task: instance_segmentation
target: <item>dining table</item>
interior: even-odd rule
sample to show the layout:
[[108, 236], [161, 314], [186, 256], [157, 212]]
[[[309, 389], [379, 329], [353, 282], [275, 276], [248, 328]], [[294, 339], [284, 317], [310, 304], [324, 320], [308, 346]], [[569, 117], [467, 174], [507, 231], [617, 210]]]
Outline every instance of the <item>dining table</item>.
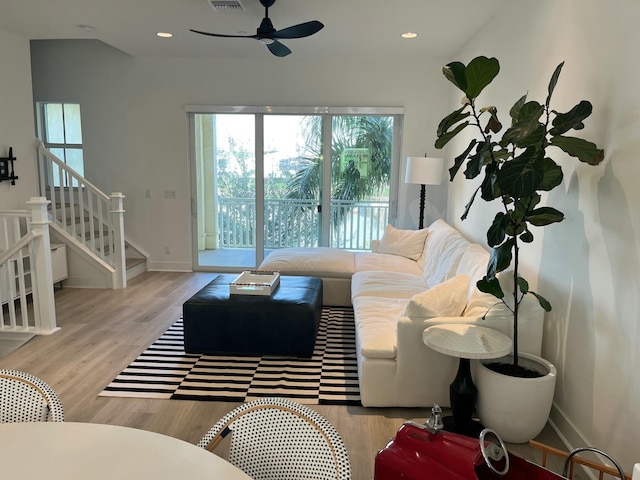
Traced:
[[149, 479], [160, 480], [199, 479], [250, 480], [249, 476], [224, 459], [202, 448], [177, 438], [145, 430], [121, 426], [92, 423], [63, 422], [0, 423], [0, 470], [2, 478], [14, 480], [32, 479], [63, 480], [87, 479], [96, 480], [140, 480]]

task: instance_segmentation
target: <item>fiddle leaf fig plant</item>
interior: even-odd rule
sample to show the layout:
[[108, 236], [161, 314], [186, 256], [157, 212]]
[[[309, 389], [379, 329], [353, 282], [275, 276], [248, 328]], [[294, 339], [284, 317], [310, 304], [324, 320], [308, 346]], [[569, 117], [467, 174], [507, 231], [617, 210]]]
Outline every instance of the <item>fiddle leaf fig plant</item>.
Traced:
[[[495, 106], [480, 107], [476, 102], [478, 97], [500, 72], [500, 65], [497, 59], [478, 56], [467, 64], [452, 62], [443, 67], [443, 75], [463, 93], [462, 106], [445, 117], [438, 126], [436, 148], [441, 149], [459, 134], [468, 128], [475, 130], [475, 134], [466, 147], [455, 159], [449, 171], [451, 182], [466, 162], [463, 174], [468, 179], [474, 179], [484, 173], [482, 180], [466, 205], [461, 218], [466, 218], [478, 194], [487, 202], [497, 200], [503, 205], [487, 230], [487, 243], [492, 249], [485, 276], [476, 283], [479, 290], [493, 295], [513, 313], [513, 369], [518, 370], [518, 309], [525, 295], [530, 294], [536, 297], [542, 307], [549, 312], [552, 306], [545, 298], [529, 289], [528, 283], [519, 273], [519, 252], [521, 243], [530, 243], [535, 239], [530, 226], [540, 227], [563, 221], [564, 214], [555, 208], [541, 205], [541, 192], [548, 192], [561, 184], [563, 177], [562, 168], [550, 156], [554, 150], [563, 152], [589, 165], [598, 165], [604, 159], [604, 151], [589, 141], [569, 135], [572, 130], [584, 129], [583, 121], [592, 114], [591, 102], [582, 100], [567, 112], [559, 112], [551, 108], [551, 100], [564, 63], [558, 65], [552, 75], [544, 103], [527, 99], [527, 94], [518, 99], [510, 109], [511, 124], [504, 130]], [[507, 301], [496, 274], [511, 267], [513, 271], [513, 292], [506, 292], [512, 296], [512, 305]]]

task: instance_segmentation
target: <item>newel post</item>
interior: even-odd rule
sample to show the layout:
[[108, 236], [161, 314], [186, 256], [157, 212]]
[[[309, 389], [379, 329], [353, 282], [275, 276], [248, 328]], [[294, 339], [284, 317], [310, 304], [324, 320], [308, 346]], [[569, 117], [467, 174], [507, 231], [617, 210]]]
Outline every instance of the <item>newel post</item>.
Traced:
[[31, 220], [28, 227], [35, 235], [35, 239], [30, 243], [30, 251], [31, 273], [33, 285], [33, 297], [35, 324], [36, 330], [41, 334], [53, 333], [59, 329], [56, 324], [56, 318], [51, 255], [49, 225], [47, 207], [51, 202], [44, 197], [32, 197], [27, 203], [31, 208]]
[[114, 237], [113, 241], [114, 257], [113, 256], [116, 272], [113, 288], [125, 288], [127, 284], [126, 273], [125, 243], [124, 238], [124, 215], [125, 211], [123, 205], [123, 201], [125, 197], [121, 192], [115, 192], [110, 195], [111, 203], [111, 222], [113, 227]]

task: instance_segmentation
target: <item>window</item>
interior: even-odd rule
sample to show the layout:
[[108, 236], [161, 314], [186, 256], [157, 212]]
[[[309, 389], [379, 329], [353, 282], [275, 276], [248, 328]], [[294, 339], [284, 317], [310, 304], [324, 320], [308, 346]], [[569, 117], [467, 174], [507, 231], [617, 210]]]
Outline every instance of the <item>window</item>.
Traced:
[[256, 267], [270, 250], [285, 247], [308, 247], [327, 246], [357, 251], [370, 249], [372, 240], [380, 238], [387, 223], [395, 218], [396, 192], [399, 158], [402, 109], [391, 108], [351, 109], [263, 107], [189, 107], [194, 170], [194, 200], [196, 215], [194, 230], [198, 254], [193, 267]]
[[38, 136], [49, 150], [77, 173], [84, 177], [84, 171], [80, 104], [42, 102], [37, 104], [38, 114]]

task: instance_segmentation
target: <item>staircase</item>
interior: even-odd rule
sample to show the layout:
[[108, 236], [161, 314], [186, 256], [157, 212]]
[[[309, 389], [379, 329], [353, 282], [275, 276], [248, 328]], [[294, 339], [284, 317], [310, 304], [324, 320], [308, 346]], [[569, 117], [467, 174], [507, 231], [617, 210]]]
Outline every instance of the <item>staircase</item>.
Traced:
[[124, 238], [124, 212], [123, 204], [124, 196], [120, 193], [106, 194], [67, 165], [52, 153], [38, 139], [37, 144], [38, 185], [39, 194], [51, 202], [49, 206], [49, 214], [52, 238], [67, 245], [69, 253], [69, 277], [65, 283], [70, 286], [87, 287], [126, 288], [127, 280], [146, 271], [148, 255]]

